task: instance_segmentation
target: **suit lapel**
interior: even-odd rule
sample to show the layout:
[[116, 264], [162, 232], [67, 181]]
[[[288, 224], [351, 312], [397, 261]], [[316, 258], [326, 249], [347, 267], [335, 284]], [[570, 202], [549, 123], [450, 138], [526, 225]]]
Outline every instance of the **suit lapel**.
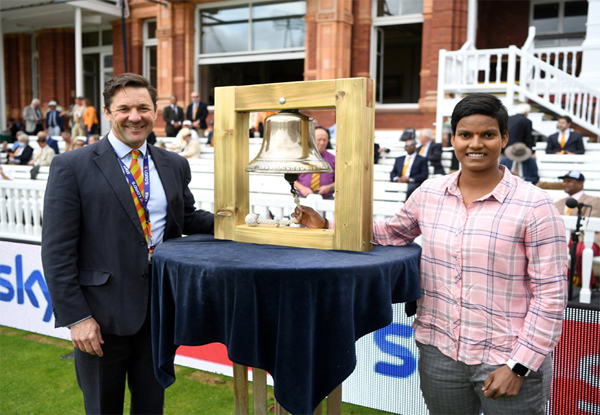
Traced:
[[108, 139], [108, 136], [105, 137], [97, 143], [95, 151], [98, 156], [93, 159], [99, 169], [111, 186], [127, 215], [131, 220], [141, 236], [145, 236], [133, 201], [132, 195], [117, 157]]

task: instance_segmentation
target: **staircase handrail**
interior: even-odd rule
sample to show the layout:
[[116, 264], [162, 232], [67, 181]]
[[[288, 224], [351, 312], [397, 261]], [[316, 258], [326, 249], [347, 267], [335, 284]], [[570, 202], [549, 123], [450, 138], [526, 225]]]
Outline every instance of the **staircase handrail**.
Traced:
[[[514, 94], [518, 93], [521, 100], [530, 99], [540, 105], [558, 114], [570, 116], [575, 123], [595, 134], [600, 135], [600, 90], [534, 56], [535, 51], [529, 52], [513, 45], [508, 48], [502, 48], [482, 50], [470, 50], [466, 49], [455, 51], [440, 50], [438, 77], [438, 114], [436, 118], [436, 125], [443, 125], [444, 110], [445, 92], [454, 92], [460, 94], [480, 91], [495, 92], [506, 92], [509, 107], [514, 100]], [[490, 57], [497, 57], [496, 72], [496, 79], [490, 82]], [[505, 55], [508, 59], [506, 82], [502, 82], [502, 71], [501, 60]], [[521, 59], [519, 84], [516, 77], [517, 57]], [[485, 72], [484, 82], [480, 85], [478, 78], [480, 70]], [[436, 132], [436, 141], [441, 141], [441, 127]], [[538, 85], [543, 85], [546, 89], [538, 93]], [[546, 74], [544, 78], [537, 76], [542, 72]], [[481, 57], [488, 59], [481, 65]], [[452, 75], [449, 80], [447, 75]], [[555, 98], [553, 103], [551, 97]]]
[[[510, 46], [511, 53], [515, 53], [520, 59], [520, 71], [519, 84], [513, 87], [518, 90], [521, 97], [525, 97], [561, 115], [568, 115], [578, 125], [600, 135], [600, 90], [582, 81], [578, 78], [559, 69], [536, 57], [531, 53], [522, 50], [514, 46]], [[537, 92], [533, 82], [546, 83], [547, 87], [542, 98]], [[528, 79], [532, 69], [537, 73], [541, 71], [545, 72], [545, 79]], [[550, 95], [559, 95], [560, 99], [553, 102], [549, 100]], [[556, 104], [562, 102], [563, 95], [565, 99], [565, 108]], [[549, 82], [557, 83], [550, 91]], [[595, 110], [590, 103], [596, 102]], [[529, 87], [534, 85], [534, 91]]]

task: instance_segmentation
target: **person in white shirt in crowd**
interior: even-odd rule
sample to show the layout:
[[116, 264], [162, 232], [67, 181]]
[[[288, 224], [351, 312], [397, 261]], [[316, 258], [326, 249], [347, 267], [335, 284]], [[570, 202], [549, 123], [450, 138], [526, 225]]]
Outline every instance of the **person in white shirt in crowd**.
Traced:
[[182, 140], [184, 144], [179, 153], [182, 156], [186, 158], [200, 158], [201, 151], [200, 146], [200, 142], [196, 139], [192, 139], [191, 131], [187, 128], [182, 128], [178, 134]]
[[42, 131], [37, 134], [37, 142], [40, 148], [39, 152], [35, 158], [28, 163], [29, 165], [34, 166], [39, 166], [43, 167], [50, 166], [53, 158], [55, 157], [56, 153], [54, 149], [48, 145], [47, 140], [47, 132]]

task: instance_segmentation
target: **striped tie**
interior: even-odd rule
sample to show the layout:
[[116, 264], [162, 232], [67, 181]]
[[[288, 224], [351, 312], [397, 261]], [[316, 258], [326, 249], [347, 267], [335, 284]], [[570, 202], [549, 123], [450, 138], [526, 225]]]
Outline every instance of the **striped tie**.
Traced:
[[317, 192], [320, 186], [320, 173], [313, 173], [312, 176], [311, 180], [311, 184], [310, 186], [313, 191], [313, 192]]
[[402, 171], [402, 177], [406, 177], [406, 174], [409, 167], [410, 163], [411, 156], [408, 156], [408, 157], [405, 161]]
[[[143, 197], [144, 193], [144, 182], [138, 159], [140, 152], [139, 150], [134, 150], [130, 152], [132, 156], [132, 161], [130, 167], [130, 171], [135, 180], [140, 191]], [[137, 212], [147, 241], [148, 241], [148, 234], [149, 232], [146, 219], [145, 214], [144, 208], [137, 197], [133, 188], [130, 184], [130, 188]]]

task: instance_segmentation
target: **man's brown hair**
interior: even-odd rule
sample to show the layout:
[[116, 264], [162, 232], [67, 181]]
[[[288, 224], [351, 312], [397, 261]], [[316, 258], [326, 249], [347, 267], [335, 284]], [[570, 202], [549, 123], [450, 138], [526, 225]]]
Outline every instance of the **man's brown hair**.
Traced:
[[124, 73], [113, 78], [106, 83], [103, 93], [106, 108], [109, 114], [110, 112], [110, 106], [114, 95], [119, 91], [127, 87], [142, 88], [146, 88], [150, 95], [155, 109], [156, 111], [157, 93], [155, 88], [151, 85], [147, 79], [140, 75], [133, 73]]

